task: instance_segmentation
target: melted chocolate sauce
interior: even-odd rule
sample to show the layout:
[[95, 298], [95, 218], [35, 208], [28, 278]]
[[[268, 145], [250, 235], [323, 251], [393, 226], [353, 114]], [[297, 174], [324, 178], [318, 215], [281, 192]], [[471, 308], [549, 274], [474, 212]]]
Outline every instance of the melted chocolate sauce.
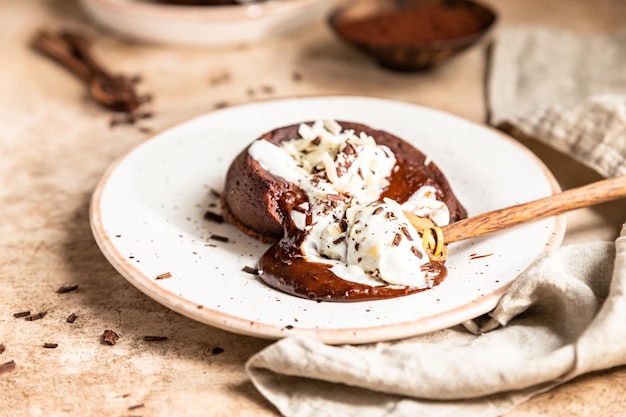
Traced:
[[[298, 205], [309, 200], [303, 190], [292, 190], [284, 195], [279, 204], [284, 215], [284, 237], [270, 247], [261, 258], [259, 265], [261, 281], [273, 288], [298, 297], [321, 301], [347, 302], [386, 299], [417, 293], [429, 289], [406, 286], [394, 286], [388, 285], [372, 286], [345, 280], [334, 274], [329, 265], [316, 262], [309, 262], [304, 258], [300, 248], [306, 234], [298, 229], [291, 220], [291, 211]], [[429, 178], [423, 167], [423, 161], [414, 161], [397, 156], [397, 168], [392, 175], [389, 186], [380, 198], [389, 197], [401, 203], [407, 200], [418, 189], [429, 182]], [[447, 277], [447, 270], [442, 263], [432, 263], [428, 265], [434, 273], [433, 284], [437, 285]], [[307, 224], [311, 223], [311, 215], [307, 212]]]
[[[260, 279], [270, 287], [295, 296], [320, 301], [331, 301], [340, 302], [375, 300], [397, 297], [424, 291], [429, 288], [384, 285], [378, 286], [371, 286], [345, 280], [335, 275], [327, 264], [306, 261], [300, 253], [299, 247], [292, 246], [282, 247], [281, 241], [271, 247], [262, 257], [260, 263], [261, 274]], [[445, 266], [439, 263], [433, 263], [433, 269], [438, 270], [434, 282], [435, 286], [444, 279], [447, 272]]]

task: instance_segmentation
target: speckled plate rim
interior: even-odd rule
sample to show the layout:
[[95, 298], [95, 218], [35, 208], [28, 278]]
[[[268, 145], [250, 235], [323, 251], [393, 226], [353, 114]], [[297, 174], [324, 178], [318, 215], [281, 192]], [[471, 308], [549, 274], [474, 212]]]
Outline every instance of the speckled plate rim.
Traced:
[[[167, 129], [150, 137], [116, 159], [107, 169], [94, 190], [90, 204], [90, 223], [95, 240], [105, 257], [116, 270], [135, 287], [149, 297], [168, 308], [194, 320], [211, 326], [239, 334], [269, 339], [278, 339], [295, 335], [304, 335], [332, 344], [340, 344], [349, 343], [356, 344], [398, 339], [431, 332], [453, 326], [492, 310], [512, 283], [514, 279], [492, 292], [483, 295], [470, 302], [437, 314], [415, 320], [409, 319], [395, 323], [368, 327], [332, 329], [318, 328], [303, 328], [290, 326], [267, 324], [202, 306], [163, 288], [158, 282], [148, 276], [119, 252], [112, 236], [106, 231], [102, 221], [101, 200], [110, 178], [131, 153], [139, 152], [144, 144], [185, 124], [218, 112], [229, 111], [236, 111], [241, 108], [261, 106], [268, 102], [284, 102], [287, 106], [295, 102], [334, 100], [350, 102], [351, 100], [368, 101], [378, 105], [382, 103], [408, 105], [420, 110], [435, 113], [452, 121], [462, 121], [470, 124], [513, 145], [521, 156], [531, 159], [541, 171], [553, 194], [560, 191], [559, 184], [544, 163], [523, 145], [499, 131], [490, 127], [470, 122], [460, 117], [437, 110], [400, 101], [369, 97], [338, 96], [322, 97], [316, 96], [271, 100], [227, 108], [203, 115]], [[566, 230], [566, 217], [563, 215], [550, 218], [551, 230], [548, 239], [540, 243], [543, 247], [541, 254], [548, 253], [561, 245]]]

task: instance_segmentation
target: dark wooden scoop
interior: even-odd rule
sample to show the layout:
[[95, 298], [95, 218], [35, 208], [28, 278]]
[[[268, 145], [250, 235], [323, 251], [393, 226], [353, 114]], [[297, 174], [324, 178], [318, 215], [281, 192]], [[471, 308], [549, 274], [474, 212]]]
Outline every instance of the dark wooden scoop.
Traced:
[[86, 38], [75, 33], [69, 32], [52, 33], [45, 31], [39, 31], [32, 41], [33, 48], [60, 63], [88, 84], [90, 96], [98, 103], [109, 110], [124, 112], [130, 112], [137, 109], [143, 100], [134, 91], [134, 82], [131, 78], [121, 75], [114, 75], [105, 70], [93, 57], [89, 50], [89, 44]]

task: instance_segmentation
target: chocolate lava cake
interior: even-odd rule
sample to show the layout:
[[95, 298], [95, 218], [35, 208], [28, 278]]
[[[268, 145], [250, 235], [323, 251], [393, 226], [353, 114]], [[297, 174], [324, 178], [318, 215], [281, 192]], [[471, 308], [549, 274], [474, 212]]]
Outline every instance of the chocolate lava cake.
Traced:
[[[224, 218], [247, 234], [267, 243], [275, 242], [284, 236], [285, 213], [281, 208], [281, 199], [296, 192], [298, 187], [270, 173], [248, 154], [249, 145], [234, 159], [227, 172], [222, 199], [222, 206]], [[372, 137], [378, 144], [387, 146], [395, 155], [397, 162], [388, 187], [380, 197], [388, 197], [401, 203], [409, 199], [416, 190], [425, 185], [433, 186], [437, 191], [440, 198], [448, 207], [450, 214], [450, 222], [465, 218], [467, 214], [465, 209], [457, 199], [443, 173], [427, 156], [410, 144], [396, 136], [382, 130], [377, 130], [363, 124], [339, 121], [339, 125], [345, 130], [351, 129], [358, 133], [363, 132]], [[282, 142], [299, 137], [298, 133], [299, 123], [289, 126], [277, 128], [258, 138], [278, 145]]]

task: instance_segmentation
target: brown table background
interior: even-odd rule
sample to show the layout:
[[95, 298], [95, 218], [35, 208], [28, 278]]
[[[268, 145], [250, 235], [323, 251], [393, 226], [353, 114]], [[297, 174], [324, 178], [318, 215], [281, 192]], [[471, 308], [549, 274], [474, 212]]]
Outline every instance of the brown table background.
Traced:
[[[106, 261], [91, 236], [88, 216], [89, 196], [106, 167], [118, 156], [155, 132], [220, 106], [295, 95], [354, 94], [392, 98], [438, 108], [478, 122], [485, 121], [484, 82], [485, 48], [477, 47], [444, 66], [428, 73], [402, 74], [385, 71], [335, 38], [322, 19], [287, 39], [277, 39], [252, 46], [214, 49], [166, 47], [128, 43], [91, 25], [74, 0], [3, 0], [0, 4], [0, 220], [0, 340], [7, 348], [0, 356], [0, 364], [14, 359], [17, 370], [0, 376], [0, 416], [245, 416], [275, 416], [278, 412], [253, 388], [243, 369], [246, 359], [272, 342], [236, 335], [194, 322], [157, 304], [126, 282]], [[154, 94], [154, 116], [132, 125], [110, 126], [112, 115], [89, 101], [84, 86], [65, 70], [28, 48], [28, 40], [37, 28], [76, 28], [94, 36], [94, 52], [110, 69], [143, 76], [140, 90]], [[622, 367], [579, 378], [523, 404], [506, 417], [619, 415], [626, 405], [626, 368]], [[548, 24], [591, 32], [617, 29], [626, 19], [626, 2], [619, 0], [491, 0], [500, 14], [500, 25], [524, 22]], [[614, 240], [625, 217], [623, 201], [569, 213], [565, 244], [601, 239]], [[524, 142], [545, 161], [565, 189], [599, 179], [594, 172], [532, 140]], [[114, 347], [99, 341], [105, 329], [114, 329], [121, 337]], [[45, 318], [35, 321], [14, 318], [12, 313], [47, 311]], [[79, 285], [77, 290], [63, 295], [55, 292], [60, 286]], [[144, 342], [144, 335], [165, 335], [168, 341]], [[79, 316], [73, 325], [65, 321], [72, 312]], [[42, 348], [44, 342], [59, 343], [56, 349]]]

